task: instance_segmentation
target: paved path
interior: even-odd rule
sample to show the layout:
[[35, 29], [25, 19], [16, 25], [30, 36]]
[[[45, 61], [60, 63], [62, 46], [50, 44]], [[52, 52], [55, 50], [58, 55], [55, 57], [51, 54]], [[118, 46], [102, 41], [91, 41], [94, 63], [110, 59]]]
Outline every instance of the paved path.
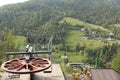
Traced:
[[41, 72], [35, 73], [35, 75], [34, 80], [65, 80], [61, 69], [59, 64], [53, 64], [52, 67], [52, 72], [51, 73], [47, 73]]

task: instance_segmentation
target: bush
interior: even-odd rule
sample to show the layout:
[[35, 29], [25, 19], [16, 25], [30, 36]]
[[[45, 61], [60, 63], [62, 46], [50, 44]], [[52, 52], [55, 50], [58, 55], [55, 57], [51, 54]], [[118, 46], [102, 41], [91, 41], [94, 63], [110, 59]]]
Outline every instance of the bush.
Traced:
[[73, 68], [70, 66], [66, 66], [66, 70], [68, 73], [72, 73], [73, 72]]

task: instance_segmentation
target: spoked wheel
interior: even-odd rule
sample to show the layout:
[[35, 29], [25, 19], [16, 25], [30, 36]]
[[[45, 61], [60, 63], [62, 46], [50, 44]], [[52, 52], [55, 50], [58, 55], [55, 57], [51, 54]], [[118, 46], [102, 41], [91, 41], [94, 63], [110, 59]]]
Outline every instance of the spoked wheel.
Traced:
[[25, 74], [37, 72], [46, 70], [47, 69], [51, 66], [51, 61], [45, 58], [30, 58], [29, 62], [28, 60], [27, 62], [25, 58], [20, 58], [22, 59], [16, 59], [10, 60], [6, 62], [5, 61], [2, 65], [3, 70], [7, 71], [6, 72], [18, 74]]

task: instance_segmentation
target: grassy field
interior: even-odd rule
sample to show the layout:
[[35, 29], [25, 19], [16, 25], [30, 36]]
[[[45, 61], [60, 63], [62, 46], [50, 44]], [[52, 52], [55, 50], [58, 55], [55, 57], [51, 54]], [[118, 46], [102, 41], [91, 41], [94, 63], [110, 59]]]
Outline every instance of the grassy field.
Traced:
[[[69, 30], [67, 33], [66, 37], [65, 35], [65, 43], [70, 46], [70, 50], [71, 49], [74, 51], [75, 51], [76, 46], [79, 42], [80, 46], [81, 46], [85, 45], [87, 49], [88, 48], [93, 49], [101, 47], [105, 44], [104, 43], [98, 40], [91, 40], [83, 39], [80, 37], [84, 37], [84, 32], [83, 32], [79, 30]], [[104, 31], [109, 31], [109, 30], [104, 28], [101, 26], [99, 26], [87, 23], [84, 22], [76, 19], [67, 17], [68, 18], [65, 18], [61, 21], [59, 22], [62, 23], [65, 21], [68, 23], [74, 25], [72, 26], [77, 25], [84, 25], [84, 26], [89, 28], [98, 29], [98, 28]], [[80, 62], [86, 58], [86, 52], [83, 56], [81, 53], [76, 52], [67, 52], [66, 55], [68, 56], [69, 62]], [[59, 51], [58, 52], [54, 52], [52, 56], [53, 57], [53, 61], [61, 63], [59, 62], [63, 62], [63, 60], [61, 58], [62, 54], [63, 56], [65, 52]]]
[[68, 52], [60, 51], [58, 52], [53, 52], [52, 57], [52, 62], [58, 63], [62, 63], [63, 61], [62, 56], [66, 53], [67, 58], [68, 56], [68, 61], [71, 62], [81, 62], [85, 57], [86, 59], [85, 55], [80, 54], [82, 53], [74, 52]]
[[[75, 51], [76, 44], [79, 43], [80, 43], [80, 46], [86, 45], [87, 48], [91, 48], [94, 49], [100, 47], [101, 47], [105, 44], [104, 43], [96, 40], [86, 40], [79, 38], [85, 35], [84, 34], [84, 33], [78, 30], [69, 30], [69, 32], [67, 32], [67, 37], [66, 35], [65, 40], [66, 44], [70, 46], [70, 50], [71, 49]], [[56, 63], [60, 63], [64, 61], [63, 60], [61, 57], [62, 56], [66, 53], [66, 54], [68, 57], [68, 61], [71, 62], [82, 62], [82, 60], [86, 59], [86, 53], [84, 53], [84, 55], [78, 52], [69, 52], [59, 51], [55, 51], [54, 53], [53, 51], [52, 57], [52, 61]], [[58, 46], [59, 45], [53, 45], [54, 48]]]
[[[97, 40], [89, 40], [81, 39], [81, 37], [84, 37], [84, 32], [83, 32], [79, 30], [69, 30], [69, 31], [66, 37], [65, 36], [66, 43], [72, 45], [74, 48], [76, 44], [79, 43], [81, 44], [79, 45], [83, 46], [85, 43], [86, 47], [91, 48], [95, 48], [102, 47], [104, 43]], [[67, 17], [65, 18], [59, 22], [62, 23], [65, 21], [70, 24], [74, 26], [77, 25], [84, 25], [84, 27], [95, 29], [99, 29], [98, 28], [104, 31], [110, 32], [110, 30], [106, 29], [101, 26], [96, 25], [92, 24], [86, 23], [80, 20], [73, 18]]]
[[79, 31], [80, 30], [71, 30], [66, 34], [68, 34], [65, 38], [67, 44], [72, 44], [73, 46], [77, 44], [76, 43], [80, 42], [79, 39], [80, 41], [80, 37], [84, 36], [84, 33]]
[[115, 25], [111, 25], [111, 26], [120, 27], [120, 24], [113, 24]]
[[94, 49], [92, 48], [95, 48], [102, 47], [104, 43], [97, 40], [88, 40], [82, 39], [80, 38], [84, 36], [84, 33], [79, 31], [80, 30], [71, 30], [67, 33], [69, 34], [65, 37], [66, 43], [72, 46], [73, 46], [74, 49], [77, 43], [80, 43], [80, 46], [86, 45], [86, 47]]
[[110, 32], [110, 30], [106, 29], [101, 26], [96, 25], [84, 22], [80, 20], [73, 18], [67, 17], [65, 18], [58, 23], [63, 23], [65, 21], [70, 24], [74, 26], [77, 25], [83, 25], [85, 27], [95, 29], [100, 29], [101, 30]]

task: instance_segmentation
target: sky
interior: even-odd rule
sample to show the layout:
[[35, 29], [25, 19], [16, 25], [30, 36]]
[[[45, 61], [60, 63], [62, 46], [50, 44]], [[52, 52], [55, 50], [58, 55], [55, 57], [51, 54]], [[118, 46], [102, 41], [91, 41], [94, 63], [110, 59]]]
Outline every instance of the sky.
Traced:
[[8, 4], [13, 4], [22, 2], [29, 1], [27, 0], [0, 0], [0, 7]]

